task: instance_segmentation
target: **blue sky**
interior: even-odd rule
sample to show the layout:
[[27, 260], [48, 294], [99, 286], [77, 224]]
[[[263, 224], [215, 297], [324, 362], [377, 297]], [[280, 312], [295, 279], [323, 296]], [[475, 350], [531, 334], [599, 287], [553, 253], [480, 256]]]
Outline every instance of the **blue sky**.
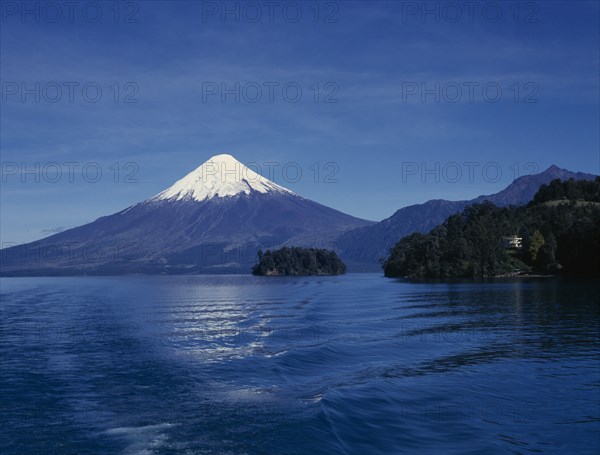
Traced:
[[401, 207], [435, 198], [464, 199], [501, 190], [516, 177], [555, 164], [566, 169], [600, 173], [599, 114], [599, 3], [595, 1], [538, 2], [480, 2], [469, 8], [462, 2], [278, 2], [269, 15], [268, 2], [118, 2], [79, 2], [71, 12], [63, 3], [27, 2], [2, 1], [0, 75], [2, 83], [0, 144], [2, 154], [1, 235], [3, 244], [34, 240], [55, 231], [89, 222], [157, 194], [215, 154], [230, 153], [241, 161], [257, 163], [266, 175], [268, 162], [276, 162], [271, 179], [311, 199], [359, 217], [380, 221]]

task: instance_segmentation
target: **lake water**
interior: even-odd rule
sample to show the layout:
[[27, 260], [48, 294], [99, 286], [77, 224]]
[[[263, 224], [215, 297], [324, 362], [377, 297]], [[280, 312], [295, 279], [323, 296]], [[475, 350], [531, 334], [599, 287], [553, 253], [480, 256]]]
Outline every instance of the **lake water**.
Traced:
[[0, 386], [2, 428], [0, 452], [4, 454], [412, 454], [597, 454], [600, 448], [600, 286], [592, 282], [545, 279], [510, 280], [487, 283], [420, 284], [387, 279], [375, 274], [353, 274], [339, 277], [280, 278], [241, 276], [18, 278], [1, 279]]

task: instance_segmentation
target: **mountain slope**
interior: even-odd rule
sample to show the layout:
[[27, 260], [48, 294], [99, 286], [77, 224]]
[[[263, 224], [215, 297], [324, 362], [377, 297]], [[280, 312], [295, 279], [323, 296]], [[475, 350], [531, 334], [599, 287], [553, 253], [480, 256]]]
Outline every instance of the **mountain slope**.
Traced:
[[390, 217], [370, 226], [355, 229], [341, 235], [335, 242], [335, 249], [351, 270], [379, 270], [379, 260], [387, 256], [390, 249], [403, 237], [414, 232], [426, 233], [444, 221], [448, 216], [460, 212], [468, 205], [488, 200], [499, 206], [518, 205], [528, 203], [533, 197], [542, 184], [546, 184], [555, 179], [567, 180], [571, 178], [578, 180], [589, 179], [594, 179], [595, 175], [578, 172], [573, 172], [553, 166], [538, 174], [523, 176], [516, 179], [505, 189], [492, 195], [482, 195], [471, 200], [463, 201], [431, 200], [421, 204], [412, 205], [399, 209]]
[[303, 198], [257, 174], [229, 155], [217, 155], [156, 196], [112, 215], [100, 218], [94, 222], [50, 236], [39, 241], [2, 250], [2, 275], [62, 275], [83, 274], [235, 272], [248, 272], [256, 260], [256, 250], [288, 245], [301, 246], [326, 246], [341, 234], [352, 229], [373, 224]]
[[590, 174], [579, 172], [573, 172], [560, 168], [555, 165], [553, 165], [541, 173], [523, 176], [516, 179], [506, 188], [497, 193], [490, 195], [482, 195], [469, 202], [476, 203], [488, 200], [498, 206], [519, 205], [526, 204], [531, 201], [542, 184], [547, 184], [554, 179], [567, 180], [571, 178], [575, 180], [593, 180], [596, 176]]

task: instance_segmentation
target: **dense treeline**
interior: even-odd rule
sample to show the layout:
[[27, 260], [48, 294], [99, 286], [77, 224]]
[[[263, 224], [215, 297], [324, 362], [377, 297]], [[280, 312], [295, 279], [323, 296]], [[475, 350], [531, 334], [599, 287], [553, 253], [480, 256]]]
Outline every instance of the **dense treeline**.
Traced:
[[268, 250], [264, 252], [260, 251], [258, 253], [259, 262], [255, 265], [252, 271], [253, 275], [292, 275], [296, 276], [305, 275], [336, 275], [345, 273], [346, 269], [345, 265], [339, 258], [335, 252], [323, 249], [292, 247], [285, 247], [275, 251]]
[[[389, 257], [383, 265], [386, 276], [417, 278], [483, 277], [526, 272], [600, 276], [600, 204], [595, 202], [600, 192], [600, 177], [594, 181], [580, 182], [569, 181], [565, 182], [554, 181], [540, 189], [533, 202], [527, 206], [500, 208], [489, 202], [469, 206], [460, 214], [451, 216], [442, 224], [427, 234], [416, 233], [403, 238], [394, 246]], [[521, 249], [507, 249], [503, 244], [503, 236], [517, 235], [523, 239]], [[549, 203], [556, 196], [562, 203]], [[586, 204], [580, 201], [593, 201]]]
[[543, 184], [535, 195], [531, 205], [537, 204], [549, 201], [562, 200], [576, 200], [600, 202], [600, 176], [593, 181], [587, 180], [577, 180], [571, 179], [563, 181], [556, 179], [551, 182], [547, 185]]

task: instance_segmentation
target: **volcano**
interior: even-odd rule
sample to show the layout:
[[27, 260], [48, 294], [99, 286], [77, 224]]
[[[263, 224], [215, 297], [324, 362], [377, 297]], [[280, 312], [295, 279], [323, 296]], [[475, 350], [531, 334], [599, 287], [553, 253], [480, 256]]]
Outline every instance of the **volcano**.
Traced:
[[350, 230], [375, 223], [357, 218], [304, 198], [256, 173], [230, 155], [222, 154], [214, 156], [168, 188], [151, 198], [111, 215], [100, 218], [88, 224], [68, 230], [37, 241], [2, 250], [1, 275], [8, 276], [133, 274], [232, 273], [249, 272], [256, 259], [258, 250], [285, 246], [330, 247], [335, 239]]

